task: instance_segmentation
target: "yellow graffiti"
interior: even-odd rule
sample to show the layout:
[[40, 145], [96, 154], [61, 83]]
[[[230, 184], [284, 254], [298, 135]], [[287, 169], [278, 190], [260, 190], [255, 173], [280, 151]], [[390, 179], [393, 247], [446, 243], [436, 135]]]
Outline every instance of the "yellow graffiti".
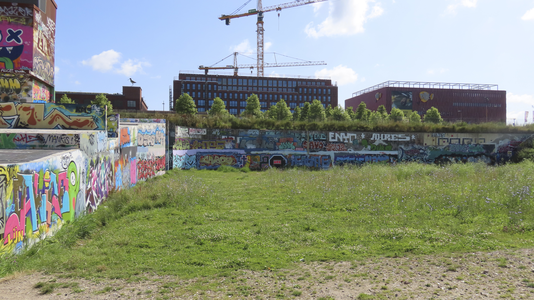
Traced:
[[[13, 185], [12, 183], [14, 179], [18, 176], [19, 171], [19, 167], [20, 166], [17, 165], [10, 167], [0, 167], [0, 183], [2, 183], [2, 179], [5, 180], [6, 186], [5, 184], [6, 191], [5, 195], [12, 195], [13, 193]], [[1, 202], [3, 200], [1, 199], [0, 199]]]

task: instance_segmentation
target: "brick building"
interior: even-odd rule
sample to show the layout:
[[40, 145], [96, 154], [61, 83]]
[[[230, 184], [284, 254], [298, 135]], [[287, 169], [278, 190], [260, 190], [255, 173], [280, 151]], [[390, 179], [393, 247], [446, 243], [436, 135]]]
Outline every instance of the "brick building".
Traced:
[[444, 120], [449, 122], [464, 121], [470, 123], [493, 122], [506, 122], [506, 91], [498, 90], [498, 86], [493, 84], [470, 84], [402, 81], [388, 81], [360, 91], [353, 94], [352, 98], [345, 100], [345, 107], [351, 107], [355, 110], [361, 102], [366, 103], [367, 108], [371, 110], [377, 110], [378, 106], [384, 105], [389, 113], [393, 107], [409, 111], [417, 111], [422, 117], [430, 107], [436, 107]]
[[[126, 110], [147, 111], [148, 108], [142, 97], [142, 91], [141, 87], [129, 86], [123, 86], [123, 93], [109, 94], [104, 93], [104, 94], [113, 106], [113, 110]], [[77, 104], [85, 105], [89, 105], [94, 100], [97, 95], [102, 93], [88, 92], [79, 92], [57, 91], [55, 95], [58, 102], [65, 93], [70, 98]]]
[[184, 93], [189, 94], [194, 100], [199, 112], [208, 111], [211, 107], [213, 99], [219, 97], [225, 102], [227, 110], [232, 114], [237, 115], [243, 112], [246, 106], [246, 100], [250, 95], [255, 94], [259, 97], [262, 111], [268, 110], [271, 105], [276, 104], [280, 99], [284, 99], [292, 111], [298, 106], [302, 107], [307, 102], [311, 102], [316, 99], [322, 102], [325, 107], [331, 104], [333, 108], [338, 105], [338, 87], [332, 84], [332, 80], [322, 79], [243, 76], [236, 76], [209, 74], [180, 73], [173, 83], [174, 101]]

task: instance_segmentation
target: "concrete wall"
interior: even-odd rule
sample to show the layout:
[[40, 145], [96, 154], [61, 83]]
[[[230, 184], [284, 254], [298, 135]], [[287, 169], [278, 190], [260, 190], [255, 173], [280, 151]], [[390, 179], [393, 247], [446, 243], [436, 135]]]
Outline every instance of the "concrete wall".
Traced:
[[58, 147], [64, 149], [68, 146], [76, 149], [59, 152], [55, 155], [41, 158], [31, 162], [0, 165], [0, 251], [18, 251], [54, 233], [65, 222], [83, 214], [93, 212], [104, 202], [110, 192], [129, 188], [134, 186], [139, 182], [165, 173], [165, 163], [166, 131], [165, 120], [129, 120], [120, 124], [118, 138], [108, 138], [107, 131], [87, 131], [70, 134], [60, 130], [57, 134], [50, 133], [42, 134], [26, 133], [0, 133], [0, 144], [12, 149], [44, 148], [48, 149]]
[[179, 127], [175, 127], [175, 140], [173, 148], [173, 168], [184, 169], [216, 169], [223, 165], [239, 168], [246, 166], [253, 170], [257, 170], [272, 167], [288, 167], [301, 166], [319, 169], [328, 169], [334, 165], [361, 164], [368, 162], [392, 163], [410, 161], [433, 163], [453, 161], [471, 162], [502, 163], [509, 160], [518, 145], [531, 135], [527, 134], [463, 133], [401, 133], [363, 132], [317, 132], [295, 131], [202, 129]]

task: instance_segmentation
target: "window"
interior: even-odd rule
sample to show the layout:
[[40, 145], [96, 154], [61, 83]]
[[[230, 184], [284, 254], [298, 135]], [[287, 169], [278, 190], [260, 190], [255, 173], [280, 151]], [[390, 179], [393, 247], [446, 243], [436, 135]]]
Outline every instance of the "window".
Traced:
[[259, 97], [260, 100], [263, 100], [263, 94], [260, 94]]
[[242, 107], [246, 107], [247, 103], [246, 101], [240, 101], [240, 106]]
[[299, 95], [299, 101], [302, 101], [302, 95]]
[[230, 101], [230, 107], [237, 107], [237, 101]]
[[328, 97], [328, 102], [332, 101], [331, 100], [331, 97], [329, 95]]
[[193, 92], [192, 95], [193, 98], [197, 97], [196, 96], [196, 92]]
[[227, 80], [228, 79], [224, 78], [222, 80], [222, 85], [227, 85]]
[[210, 91], [208, 99], [209, 97], [211, 100], [212, 96], [212, 93]]
[[300, 103], [300, 106], [301, 108], [304, 107], [304, 103]]
[[271, 93], [269, 96], [269, 100], [273, 100], [273, 96]]
[[136, 106], [136, 101], [130, 100], [128, 100], [127, 103], [127, 107], [135, 108]]
[[198, 100], [197, 103], [198, 106], [205, 106], [205, 100]]
[[230, 114], [235, 115], [237, 115], [238, 110], [236, 109], [229, 109]]
[[214, 91], [217, 91], [217, 86], [214, 86]]
[[227, 93], [224, 93], [224, 99], [227, 99]]
[[302, 93], [302, 88], [299, 88], [299, 93]]
[[317, 93], [317, 89], [315, 87], [313, 90], [314, 95], [315, 94]]
[[244, 109], [240, 109], [239, 112], [240, 110], [240, 114], [241, 114], [246, 110]]
[[294, 109], [294, 107], [295, 109], [297, 104], [293, 102], [292, 102], [290, 103], [289, 104], [290, 108]]
[[199, 112], [205, 112], [205, 108], [201, 107], [200, 107], [196, 110]]
[[209, 100], [209, 106], [211, 107], [212, 106], [214, 101], [213, 100]]
[[267, 102], [260, 102], [261, 107], [263, 108], [267, 107]]
[[330, 96], [331, 92], [331, 91], [332, 90], [328, 89], [328, 93]]
[[243, 80], [241, 79], [238, 80], [238, 85], [243, 85]]
[[209, 92], [210, 91], [212, 90], [212, 85], [208, 85]]
[[234, 94], [230, 93], [230, 99], [233, 99], [233, 95]]
[[225, 106], [227, 106], [227, 101], [223, 101]]
[[187, 87], [188, 91], [190, 88], [190, 84], [188, 82]]

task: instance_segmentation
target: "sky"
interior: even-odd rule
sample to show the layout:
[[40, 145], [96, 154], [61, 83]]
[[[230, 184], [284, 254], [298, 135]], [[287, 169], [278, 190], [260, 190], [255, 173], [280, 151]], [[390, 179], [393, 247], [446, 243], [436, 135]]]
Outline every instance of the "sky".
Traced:
[[[525, 123], [525, 111], [529, 111], [528, 123], [533, 123], [534, 113], [534, 0], [435, 0], [431, 1], [399, 0], [330, 0], [265, 14], [265, 63], [309, 61], [325, 61], [327, 65], [265, 69], [265, 76], [295, 76], [331, 79], [338, 86], [340, 106], [355, 92], [389, 80], [435, 82], [497, 84], [500, 90], [507, 91], [507, 122]], [[249, 0], [202, 0], [198, 1], [170, 0], [141, 1], [137, 0], [93, 0], [89, 1], [55, 0], [58, 5], [56, 25], [55, 58], [56, 75], [55, 84], [56, 91], [122, 93], [122, 86], [130, 86], [130, 77], [142, 88], [144, 99], [150, 110], [169, 109], [169, 89], [180, 72], [197, 71], [200, 65], [211, 66], [234, 52], [239, 52], [238, 64], [256, 64], [256, 16], [236, 18], [227, 26], [217, 18], [224, 14], [230, 14]], [[290, 2], [292, 0], [263, 0], [264, 7]], [[241, 12], [256, 8], [257, 0], [251, 0]], [[232, 64], [233, 60], [227, 59], [217, 66]], [[239, 74], [250, 75], [250, 70], [244, 70]]]

